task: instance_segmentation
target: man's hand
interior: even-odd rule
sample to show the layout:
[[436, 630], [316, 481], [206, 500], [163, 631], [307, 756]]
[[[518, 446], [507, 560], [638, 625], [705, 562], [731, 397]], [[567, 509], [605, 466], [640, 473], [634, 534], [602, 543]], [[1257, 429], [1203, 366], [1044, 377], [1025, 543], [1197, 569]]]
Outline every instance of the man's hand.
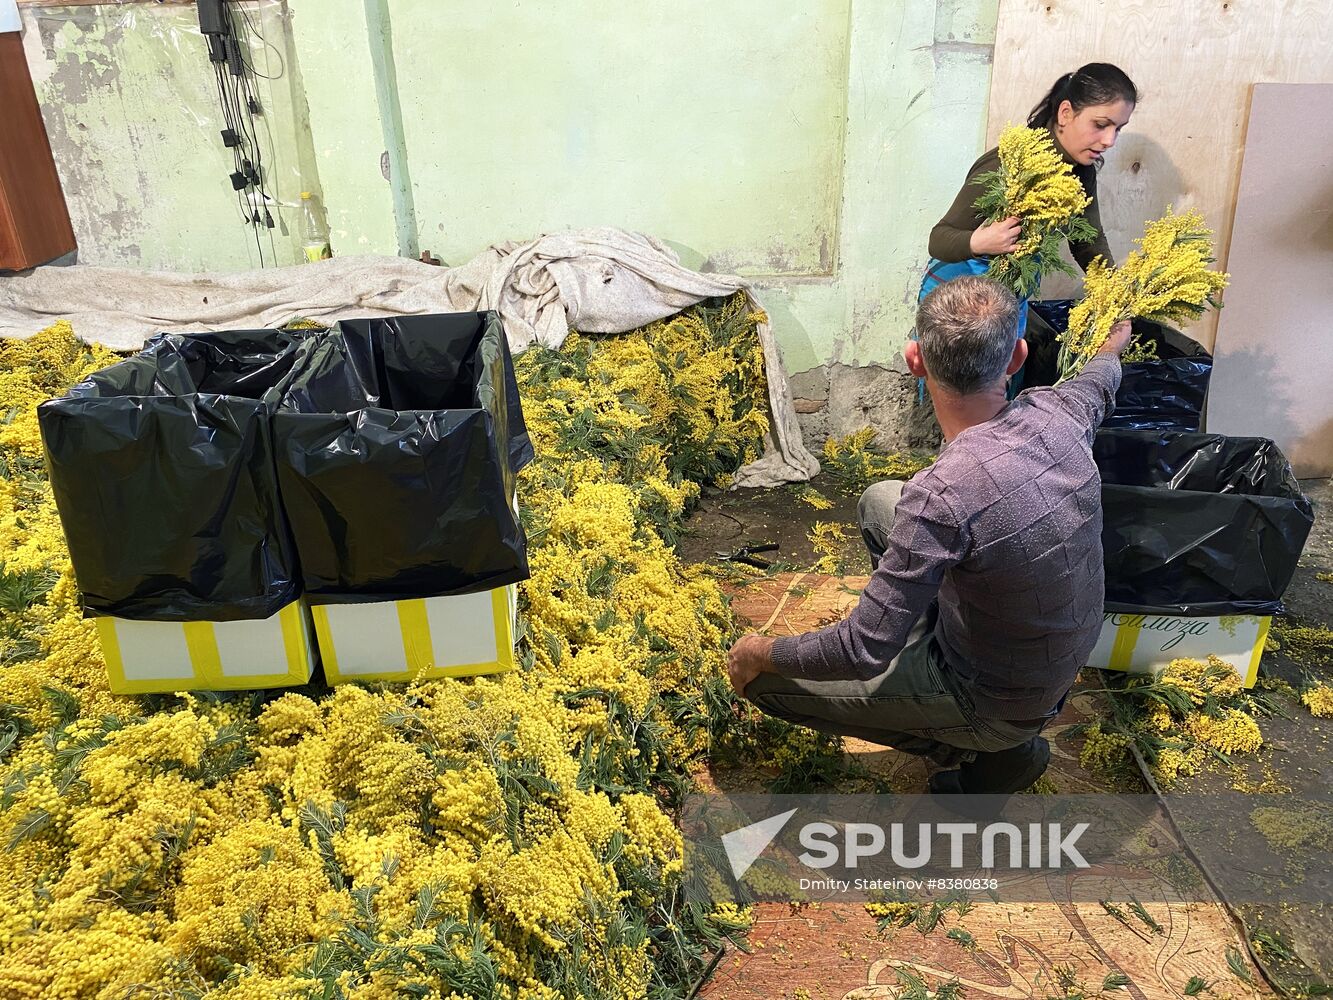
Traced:
[[1015, 217], [1010, 217], [978, 228], [971, 234], [969, 245], [971, 252], [978, 256], [989, 256], [1012, 252], [1016, 250], [1021, 233], [1021, 220]]
[[1108, 336], [1098, 353], [1120, 355], [1128, 348], [1132, 335], [1132, 322], [1128, 320], [1122, 320], [1112, 326]]
[[755, 634], [747, 634], [739, 639], [729, 652], [727, 669], [731, 685], [738, 695], [744, 697], [745, 689], [759, 674], [772, 671], [771, 650], [775, 639]]

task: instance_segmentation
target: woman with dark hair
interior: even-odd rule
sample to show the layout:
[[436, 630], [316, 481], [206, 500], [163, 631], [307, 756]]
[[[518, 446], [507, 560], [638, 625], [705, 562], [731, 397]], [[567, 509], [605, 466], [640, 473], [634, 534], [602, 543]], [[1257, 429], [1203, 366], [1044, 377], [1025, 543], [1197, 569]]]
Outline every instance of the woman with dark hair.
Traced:
[[[1138, 101], [1138, 89], [1123, 71], [1108, 63], [1091, 63], [1059, 78], [1028, 116], [1028, 127], [1048, 129], [1056, 146], [1092, 200], [1084, 215], [1099, 233], [1093, 242], [1071, 246], [1072, 255], [1083, 269], [1098, 255], [1114, 263], [1101, 225], [1095, 177], [1104, 153], [1113, 147], [1121, 130], [1127, 125]], [[987, 224], [974, 205], [984, 192], [978, 176], [999, 169], [998, 149], [992, 148], [973, 164], [964, 184], [947, 213], [932, 230], [929, 242], [930, 262], [920, 290], [920, 300], [941, 282], [966, 274], [985, 274], [991, 256], [1015, 250], [1020, 239], [1022, 219], [1012, 217]], [[1020, 308], [1019, 337], [1026, 331], [1027, 308]]]

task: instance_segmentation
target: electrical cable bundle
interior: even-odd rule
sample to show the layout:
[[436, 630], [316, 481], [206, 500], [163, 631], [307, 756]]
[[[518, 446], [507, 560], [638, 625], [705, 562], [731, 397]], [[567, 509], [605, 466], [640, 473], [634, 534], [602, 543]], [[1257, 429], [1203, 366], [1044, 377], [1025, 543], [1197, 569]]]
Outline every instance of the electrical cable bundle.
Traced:
[[[249, 49], [249, 32], [259, 36], [243, 7], [225, 0], [198, 0], [197, 6], [201, 32], [207, 41], [225, 126], [221, 133], [223, 144], [232, 151], [234, 169], [229, 178], [236, 195], [243, 223], [253, 228], [261, 268], [265, 263], [260, 227], [269, 230], [270, 257], [277, 263], [271, 232], [276, 224], [268, 205], [276, 203], [266, 190], [262, 154], [255, 117], [262, 114], [262, 107], [255, 96], [251, 82], [256, 73], [244, 55]], [[239, 20], [233, 15], [239, 11]]]

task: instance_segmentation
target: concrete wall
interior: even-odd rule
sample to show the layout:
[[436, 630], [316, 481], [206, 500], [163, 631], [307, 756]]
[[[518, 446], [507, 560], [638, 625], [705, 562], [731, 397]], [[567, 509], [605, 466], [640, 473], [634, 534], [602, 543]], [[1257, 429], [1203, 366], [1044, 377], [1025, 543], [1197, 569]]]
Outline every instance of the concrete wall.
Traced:
[[[272, 141], [271, 181], [284, 203], [309, 186], [325, 195], [336, 252], [395, 253], [405, 219], [416, 243], [457, 264], [494, 242], [561, 228], [607, 223], [650, 232], [676, 247], [686, 265], [751, 275], [774, 321], [813, 438], [874, 423], [899, 445], [924, 434], [899, 352], [911, 324], [928, 233], [982, 146], [998, 0], [813, 0], [808, 4], [759, 5], [743, 0], [650, 0], [623, 6], [600, 0], [536, 0], [504, 6], [447, 0], [267, 0], [251, 5], [268, 44], [256, 47]], [[244, 268], [257, 264], [254, 242], [233, 205], [209, 69], [191, 8], [131, 3], [118, 6], [28, 9], [25, 42], [85, 261], [187, 270]], [[282, 264], [297, 260], [295, 232], [271, 247]], [[397, 85], [377, 100], [374, 56]], [[401, 185], [395, 197], [391, 163], [401, 164]]]
[[847, 102], [848, 117], [838, 271], [830, 280], [769, 282], [762, 297], [775, 318], [808, 436], [814, 440], [871, 425], [879, 429], [882, 443], [895, 447], [931, 441], [934, 433], [928, 413], [916, 404], [916, 382], [908, 375], [900, 353], [912, 325], [929, 232], [955, 194], [969, 166], [981, 152], [998, 0], [903, 0], [879, 4], [857, 1], [853, 7]]

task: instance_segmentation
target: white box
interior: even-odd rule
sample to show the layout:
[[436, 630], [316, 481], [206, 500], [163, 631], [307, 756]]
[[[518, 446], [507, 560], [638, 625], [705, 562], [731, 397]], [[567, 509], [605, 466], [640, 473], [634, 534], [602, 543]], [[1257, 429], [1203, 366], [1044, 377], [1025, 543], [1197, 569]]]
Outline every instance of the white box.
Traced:
[[1194, 617], [1106, 612], [1098, 642], [1088, 660], [1089, 667], [1143, 673], [1155, 673], [1177, 658], [1205, 659], [1210, 654], [1217, 656], [1235, 668], [1246, 688], [1253, 687], [1272, 616], [1236, 615], [1216, 617]]
[[313, 670], [313, 640], [310, 617], [303, 601], [293, 602], [269, 619], [225, 622], [175, 622], [137, 621], [103, 616], [95, 619], [112, 692], [119, 694], [165, 693], [190, 690], [240, 690], [302, 685], [308, 682]]
[[425, 678], [458, 677], [502, 672], [513, 669], [517, 599], [516, 584], [472, 594], [361, 604], [325, 604], [312, 607], [316, 637], [326, 680], [330, 685], [350, 681], [407, 681]]

